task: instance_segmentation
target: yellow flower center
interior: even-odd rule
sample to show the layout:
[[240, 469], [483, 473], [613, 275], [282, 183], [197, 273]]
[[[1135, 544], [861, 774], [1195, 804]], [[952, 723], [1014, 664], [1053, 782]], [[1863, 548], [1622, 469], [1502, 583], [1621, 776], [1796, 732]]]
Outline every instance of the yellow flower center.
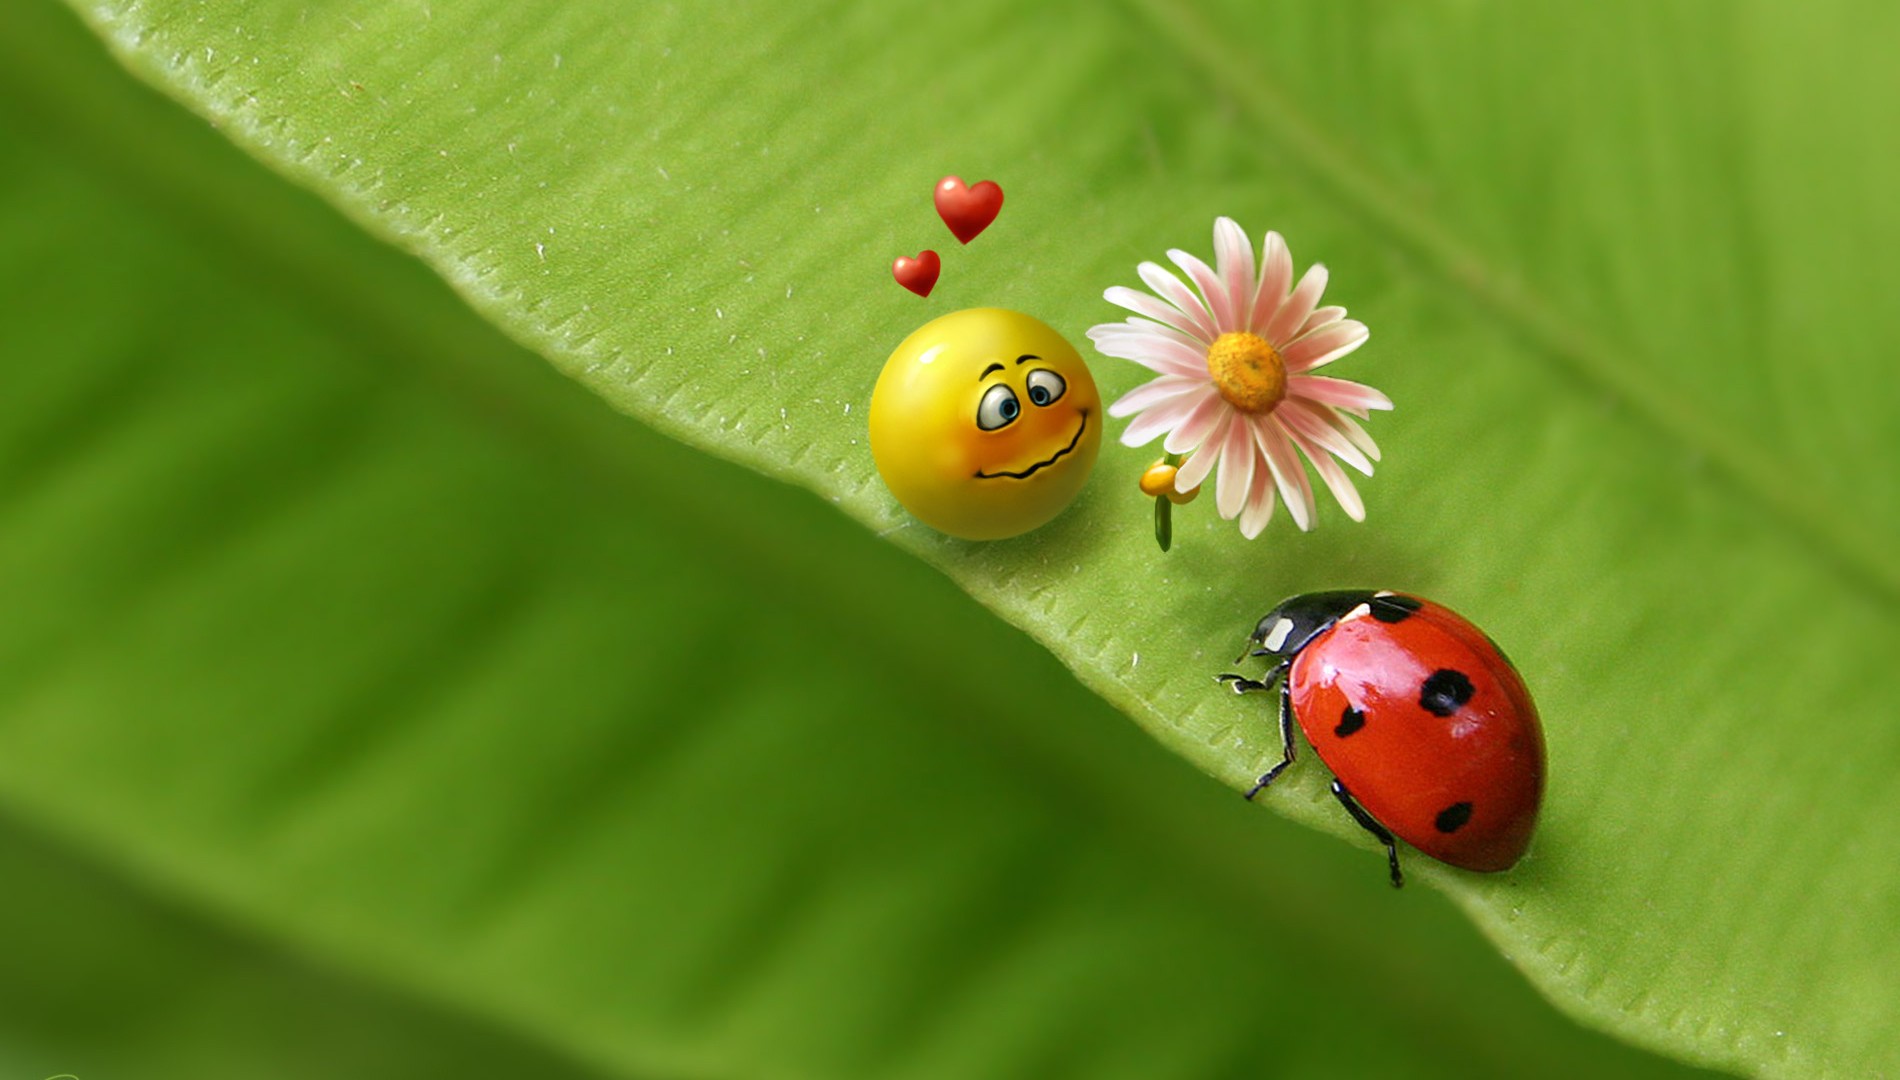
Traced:
[[1209, 349], [1207, 359], [1208, 369], [1223, 399], [1242, 411], [1256, 414], [1270, 412], [1285, 398], [1287, 382], [1285, 365], [1270, 343], [1257, 335], [1245, 332], [1230, 332], [1220, 335]]

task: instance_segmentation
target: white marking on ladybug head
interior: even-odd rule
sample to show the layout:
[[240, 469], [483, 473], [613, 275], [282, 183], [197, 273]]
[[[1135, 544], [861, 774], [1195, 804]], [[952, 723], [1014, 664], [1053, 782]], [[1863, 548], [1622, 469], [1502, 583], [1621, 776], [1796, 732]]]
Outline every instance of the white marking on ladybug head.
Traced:
[[1262, 642], [1262, 647], [1269, 651], [1277, 652], [1285, 643], [1294, 625], [1291, 619], [1283, 617], [1278, 619]]
[[1382, 590], [1375, 593], [1375, 598], [1381, 599], [1398, 595], [1394, 592], [1389, 590]]
[[1370, 604], [1362, 602], [1341, 617], [1340, 621], [1344, 622], [1364, 617], [1370, 613]]

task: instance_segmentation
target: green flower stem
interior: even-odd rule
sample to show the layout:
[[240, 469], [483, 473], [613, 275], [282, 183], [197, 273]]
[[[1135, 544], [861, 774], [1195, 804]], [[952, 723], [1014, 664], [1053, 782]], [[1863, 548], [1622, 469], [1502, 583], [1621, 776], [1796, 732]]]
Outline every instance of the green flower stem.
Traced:
[[[1164, 496], [1155, 497], [1155, 534], [1160, 550], [1165, 553], [1170, 550], [1172, 541], [1172, 500]], [[1181, 460], [1180, 455], [1165, 452], [1163, 460], [1168, 464], [1178, 468]]]

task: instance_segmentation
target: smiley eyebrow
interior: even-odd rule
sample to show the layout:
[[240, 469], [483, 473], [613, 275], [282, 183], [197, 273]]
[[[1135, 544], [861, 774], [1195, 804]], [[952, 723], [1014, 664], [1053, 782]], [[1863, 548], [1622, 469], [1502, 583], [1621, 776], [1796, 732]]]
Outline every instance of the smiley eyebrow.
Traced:
[[[979, 374], [979, 381], [988, 377], [989, 373], [1007, 370], [999, 363], [992, 363]], [[1027, 361], [1042, 359], [1038, 356], [1033, 354], [1025, 354], [1016, 358], [1014, 362], [1019, 365]]]

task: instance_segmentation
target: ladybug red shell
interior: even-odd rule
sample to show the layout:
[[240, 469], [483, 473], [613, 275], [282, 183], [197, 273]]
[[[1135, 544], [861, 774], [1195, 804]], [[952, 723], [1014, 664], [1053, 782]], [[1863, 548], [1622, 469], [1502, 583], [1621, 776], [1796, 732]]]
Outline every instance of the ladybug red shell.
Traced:
[[1248, 797], [1264, 789], [1294, 760], [1293, 721], [1334, 775], [1333, 792], [1355, 819], [1386, 846], [1393, 885], [1403, 884], [1392, 836], [1445, 863], [1475, 871], [1501, 871], [1515, 864], [1526, 850], [1538, 814], [1544, 781], [1544, 747], [1536, 705], [1512, 664], [1479, 628], [1442, 605], [1401, 594], [1360, 590], [1305, 594], [1286, 601], [1260, 620], [1243, 655], [1270, 657], [1276, 664], [1261, 680], [1223, 674], [1236, 692], [1265, 691], [1279, 683], [1283, 759], [1261, 778]]

